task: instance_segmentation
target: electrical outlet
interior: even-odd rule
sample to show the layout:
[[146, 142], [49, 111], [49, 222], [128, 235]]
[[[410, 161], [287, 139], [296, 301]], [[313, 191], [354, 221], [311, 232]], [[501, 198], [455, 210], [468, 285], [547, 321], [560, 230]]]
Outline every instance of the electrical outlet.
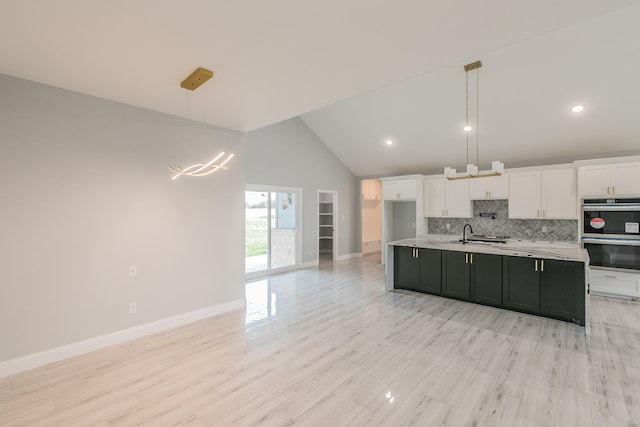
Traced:
[[448, 222], [446, 225], [446, 229], [449, 230], [450, 229], [450, 225]]
[[137, 277], [138, 269], [137, 270], [137, 265], [129, 265], [128, 276], [131, 277]]
[[542, 232], [546, 232], [545, 233], [548, 231], [548, 227], [546, 226], [542, 226]]
[[137, 313], [137, 303], [135, 302], [131, 302], [133, 303], [129, 303], [129, 314], [133, 314]]

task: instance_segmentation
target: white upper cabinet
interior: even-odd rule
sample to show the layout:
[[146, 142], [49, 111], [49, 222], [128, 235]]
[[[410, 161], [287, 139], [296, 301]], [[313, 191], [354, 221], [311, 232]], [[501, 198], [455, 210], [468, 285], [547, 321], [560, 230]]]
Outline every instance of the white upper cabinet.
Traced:
[[507, 199], [509, 195], [508, 190], [508, 183], [509, 183], [507, 175], [470, 179], [469, 188], [470, 199], [474, 200], [491, 199]]
[[441, 177], [439, 178], [427, 178], [424, 182], [424, 213], [425, 217], [440, 217], [444, 216], [445, 208], [445, 179]]
[[472, 212], [471, 201], [469, 197], [469, 184], [470, 180], [449, 180], [445, 179], [445, 200], [446, 204], [445, 209], [448, 217], [461, 218], [472, 218]]
[[470, 218], [472, 215], [471, 203], [469, 197], [469, 180], [448, 180], [443, 177], [431, 177], [424, 180], [424, 215], [427, 217], [442, 217], [465, 218]]
[[578, 174], [579, 178], [579, 193], [580, 197], [591, 196], [636, 195], [640, 195], [640, 163], [627, 163], [583, 166], [579, 168]]
[[417, 200], [417, 182], [414, 178], [410, 180], [384, 181], [382, 185], [382, 195], [384, 200]]
[[543, 171], [541, 175], [542, 183], [542, 205], [541, 203], [542, 215], [544, 218], [567, 219], [576, 219], [578, 216], [578, 205], [576, 187], [575, 171], [571, 169], [553, 170]]
[[575, 174], [573, 169], [550, 170], [514, 173], [509, 173], [509, 218], [534, 219], [577, 219], [577, 201], [575, 179]]
[[519, 173], [509, 173], [509, 191], [508, 214], [509, 218], [539, 218], [541, 207], [541, 172], [523, 172]]

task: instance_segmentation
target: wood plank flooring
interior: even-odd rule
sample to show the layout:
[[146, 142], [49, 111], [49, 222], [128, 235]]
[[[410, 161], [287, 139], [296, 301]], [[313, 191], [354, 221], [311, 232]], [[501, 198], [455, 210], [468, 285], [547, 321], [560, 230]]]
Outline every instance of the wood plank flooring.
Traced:
[[640, 426], [640, 303], [592, 296], [592, 336], [586, 339], [583, 328], [567, 323], [405, 291], [384, 292], [384, 268], [368, 257], [278, 275], [247, 284], [247, 308], [5, 378], [0, 379], [0, 426], [176, 426], [439, 426]]

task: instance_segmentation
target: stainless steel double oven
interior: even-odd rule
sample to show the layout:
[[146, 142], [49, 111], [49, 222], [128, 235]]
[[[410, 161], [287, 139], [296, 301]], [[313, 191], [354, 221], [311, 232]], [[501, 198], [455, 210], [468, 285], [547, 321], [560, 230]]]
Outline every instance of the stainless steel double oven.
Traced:
[[582, 225], [582, 245], [589, 252], [591, 266], [598, 268], [640, 273], [640, 198], [618, 199], [584, 199], [582, 205], [583, 220]]

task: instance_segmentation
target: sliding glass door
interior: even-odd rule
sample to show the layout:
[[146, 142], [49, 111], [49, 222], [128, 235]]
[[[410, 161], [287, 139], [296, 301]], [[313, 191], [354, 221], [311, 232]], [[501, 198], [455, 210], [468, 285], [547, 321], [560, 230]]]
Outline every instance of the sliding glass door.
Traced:
[[279, 189], [268, 189], [262, 190], [249, 187], [245, 193], [245, 273], [256, 276], [275, 270], [294, 268], [297, 264], [298, 237], [297, 233], [298, 213], [298, 191], [283, 191]]

